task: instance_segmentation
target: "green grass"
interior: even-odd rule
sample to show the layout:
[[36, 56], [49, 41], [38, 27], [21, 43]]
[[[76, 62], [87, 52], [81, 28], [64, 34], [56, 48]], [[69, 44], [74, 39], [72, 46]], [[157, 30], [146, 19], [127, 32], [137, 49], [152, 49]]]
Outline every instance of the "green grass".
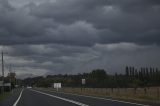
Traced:
[[11, 93], [9, 92], [5, 92], [2, 94], [0, 94], [0, 101], [4, 100], [5, 98], [11, 95]]

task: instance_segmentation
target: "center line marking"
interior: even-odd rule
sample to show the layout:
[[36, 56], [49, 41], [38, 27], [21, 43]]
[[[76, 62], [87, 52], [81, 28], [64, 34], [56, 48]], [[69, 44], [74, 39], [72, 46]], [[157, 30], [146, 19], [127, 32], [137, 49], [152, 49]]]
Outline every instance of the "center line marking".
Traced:
[[49, 94], [42, 92], [34, 90], [30, 90], [44, 95], [45, 95], [55, 98], [63, 100], [77, 105], [82, 106], [90, 106], [79, 102], [68, 99], [57, 96]]

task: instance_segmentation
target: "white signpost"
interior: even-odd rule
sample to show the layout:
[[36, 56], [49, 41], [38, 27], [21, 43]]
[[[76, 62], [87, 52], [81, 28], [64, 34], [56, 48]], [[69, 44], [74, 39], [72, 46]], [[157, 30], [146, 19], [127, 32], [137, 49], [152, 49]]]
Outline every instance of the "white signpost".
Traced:
[[82, 79], [82, 85], [85, 85], [86, 84], [86, 80], [84, 79]]
[[[82, 79], [81, 82], [82, 80], [81, 84], [82, 82], [81, 88], [81, 92], [82, 90], [82, 89], [86, 83], [86, 79]], [[84, 89], [85, 91], [85, 88]]]
[[54, 83], [54, 88], [56, 88], [58, 92], [59, 87], [60, 89], [62, 86], [61, 87], [61, 83]]

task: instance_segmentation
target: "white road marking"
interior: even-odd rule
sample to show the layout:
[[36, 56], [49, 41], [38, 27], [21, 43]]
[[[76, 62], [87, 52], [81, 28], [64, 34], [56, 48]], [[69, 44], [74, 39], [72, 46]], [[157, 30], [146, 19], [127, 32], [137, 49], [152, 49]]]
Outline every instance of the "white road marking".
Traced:
[[[83, 95], [75, 94], [62, 92], [55, 92], [57, 93], [68, 94], [72, 95], [85, 97], [97, 99], [105, 100], [115, 102], [117, 102], [129, 104], [141, 106], [151, 106], [149, 105], [142, 104], [130, 102], [120, 100], [110, 99], [98, 97], [91, 96]], [[54, 92], [56, 91], [52, 91], [50, 92]]]
[[30, 90], [32, 91], [46, 95], [52, 97], [66, 101], [80, 106], [90, 106], [79, 102], [68, 99], [57, 96], [49, 94], [42, 92], [34, 90]]
[[15, 106], [18, 104], [18, 103], [22, 95], [23, 89], [22, 90], [18, 98], [14, 104], [12, 105]]

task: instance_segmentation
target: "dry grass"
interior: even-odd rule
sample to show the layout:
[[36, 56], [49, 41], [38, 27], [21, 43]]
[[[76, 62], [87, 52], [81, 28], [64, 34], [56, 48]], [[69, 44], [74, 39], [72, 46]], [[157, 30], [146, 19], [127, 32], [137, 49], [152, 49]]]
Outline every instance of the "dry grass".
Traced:
[[[136, 92], [134, 88], [112, 88], [114, 89], [108, 88], [81, 88], [83, 89], [79, 88], [63, 88], [59, 89], [60, 92], [64, 92], [80, 94], [92, 95], [97, 96], [106, 97], [110, 97], [124, 99], [128, 99], [142, 101], [152, 102], [156, 103], [160, 103], [160, 87], [149, 87], [151, 88], [146, 88], [146, 91], [145, 88], [137, 88]], [[52, 88], [46, 88], [48, 89], [44, 89], [42, 90], [56, 91], [56, 89]]]

